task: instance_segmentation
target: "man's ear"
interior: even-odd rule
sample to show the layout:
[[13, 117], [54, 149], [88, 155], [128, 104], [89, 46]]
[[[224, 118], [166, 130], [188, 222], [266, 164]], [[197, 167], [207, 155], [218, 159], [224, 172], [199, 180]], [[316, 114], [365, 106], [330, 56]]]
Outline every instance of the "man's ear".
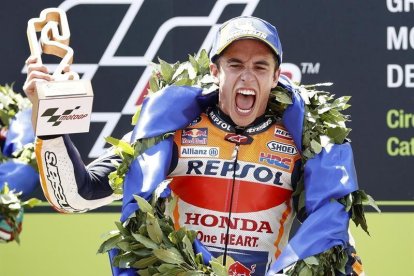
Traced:
[[276, 69], [273, 77], [273, 81], [272, 88], [275, 88], [277, 86], [278, 80], [280, 76], [281, 71], [280, 66], [277, 70]]
[[218, 75], [218, 69], [216, 64], [214, 63], [210, 63], [209, 68], [210, 68], [210, 72], [212, 76], [217, 77]]
[[216, 85], [217, 84], [218, 84], [219, 69], [218, 68], [216, 64], [211, 62], [209, 66], [211, 75], [214, 77]]

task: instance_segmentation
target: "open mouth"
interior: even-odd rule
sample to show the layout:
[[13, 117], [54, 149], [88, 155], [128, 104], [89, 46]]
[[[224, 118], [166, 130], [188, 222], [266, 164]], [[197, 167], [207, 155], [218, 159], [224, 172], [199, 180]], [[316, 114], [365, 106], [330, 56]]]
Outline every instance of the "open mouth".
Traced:
[[236, 107], [239, 112], [244, 114], [248, 113], [252, 110], [255, 103], [256, 96], [256, 92], [254, 90], [244, 89], [239, 89], [236, 94], [235, 103], [236, 103]]

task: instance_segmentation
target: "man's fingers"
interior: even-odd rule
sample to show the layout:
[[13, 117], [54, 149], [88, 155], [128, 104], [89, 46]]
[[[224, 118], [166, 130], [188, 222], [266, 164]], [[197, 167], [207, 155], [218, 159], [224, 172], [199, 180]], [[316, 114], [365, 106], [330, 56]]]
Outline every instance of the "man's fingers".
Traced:
[[36, 92], [36, 83], [45, 82], [47, 82], [47, 80], [43, 79], [33, 79], [28, 81], [23, 85], [23, 89], [28, 98], [31, 99], [34, 95]]
[[41, 82], [49, 81], [53, 81], [55, 79], [48, 72], [47, 67], [43, 65], [40, 59], [35, 56], [30, 56], [26, 61], [27, 71], [27, 75], [26, 80], [23, 86], [23, 89], [26, 95], [32, 103], [36, 95], [36, 83]]
[[35, 64], [42, 65], [42, 60], [39, 58], [35, 56], [30, 56], [26, 59], [25, 64], [28, 66], [32, 64]]
[[36, 80], [28, 80], [30, 81], [26, 81], [23, 86], [23, 91], [24, 91], [26, 95], [33, 104], [32, 99], [34, 97], [35, 91], [35, 86]]
[[27, 77], [26, 81], [23, 86], [23, 91], [24, 91], [26, 95], [32, 103], [33, 105], [33, 100], [35, 96], [36, 92], [36, 83], [41, 82], [50, 81], [54, 80], [53, 76], [50, 75], [46, 73], [44, 73], [40, 71], [31, 71], [27, 76]]
[[53, 80], [53, 76], [52, 76], [47, 73], [37, 70], [32, 70], [28, 75], [28, 79], [29, 81], [34, 80], [40, 79], [44, 80], [51, 81]]
[[32, 63], [27, 66], [27, 73], [30, 74], [32, 72], [37, 71], [45, 73], [48, 73], [48, 71], [47, 67], [41, 64], [34, 63], [34, 64]]

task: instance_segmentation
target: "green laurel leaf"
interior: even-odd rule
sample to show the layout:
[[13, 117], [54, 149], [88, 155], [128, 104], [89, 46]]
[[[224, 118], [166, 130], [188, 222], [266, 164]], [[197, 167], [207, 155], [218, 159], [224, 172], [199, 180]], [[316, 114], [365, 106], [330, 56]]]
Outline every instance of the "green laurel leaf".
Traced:
[[158, 221], [152, 214], [148, 213], [147, 212], [147, 217], [146, 222], [148, 234], [152, 241], [153, 241], [158, 244], [160, 244], [163, 240], [163, 233], [158, 222]]
[[169, 83], [172, 79], [174, 73], [173, 66], [172, 66], [168, 63], [161, 59], [159, 59], [160, 67], [162, 75], [166, 82]]
[[227, 268], [222, 265], [221, 263], [216, 260], [212, 260], [211, 262], [210, 260], [210, 264], [214, 272], [217, 276], [225, 276], [229, 275], [228, 272]]
[[108, 239], [101, 244], [97, 252], [98, 253], [105, 253], [114, 248], [115, 248], [117, 243], [123, 240], [123, 238], [121, 234], [118, 234]]
[[134, 196], [135, 200], [136, 200], [141, 211], [147, 213], [153, 214], [154, 212], [153, 207], [143, 198], [139, 196], [135, 195]]
[[169, 250], [161, 249], [157, 249], [153, 250], [154, 255], [159, 259], [171, 264], [180, 264], [184, 263], [184, 259], [183, 258], [177, 249], [173, 248], [169, 248]]
[[134, 233], [132, 233], [132, 235], [136, 241], [140, 242], [142, 244], [147, 248], [152, 249], [158, 249], [159, 247], [158, 245], [149, 238], [146, 237], [140, 234]]
[[157, 257], [153, 255], [154, 256], [148, 256], [150, 257], [143, 258], [133, 263], [132, 263], [131, 267], [141, 269], [146, 268], [154, 264], [158, 261], [158, 259]]
[[116, 148], [121, 150], [123, 152], [128, 154], [132, 156], [134, 155], [134, 150], [133, 148], [128, 142], [111, 137], [106, 137], [105, 140], [108, 143], [112, 145]]

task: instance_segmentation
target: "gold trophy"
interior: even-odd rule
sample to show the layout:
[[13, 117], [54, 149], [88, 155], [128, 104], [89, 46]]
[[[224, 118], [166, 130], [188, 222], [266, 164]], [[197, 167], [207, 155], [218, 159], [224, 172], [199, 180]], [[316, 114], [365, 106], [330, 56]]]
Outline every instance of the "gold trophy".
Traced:
[[[91, 84], [89, 80], [80, 80], [78, 74], [72, 71], [64, 72], [64, 68], [73, 63], [73, 50], [69, 45], [70, 32], [66, 14], [62, 9], [56, 8], [48, 8], [41, 12], [39, 18], [33, 18], [28, 21], [27, 32], [31, 55], [36, 56], [38, 63], [42, 63], [41, 57], [42, 53], [58, 56], [62, 59], [53, 74], [55, 81], [47, 82], [36, 82], [37, 95], [33, 105], [32, 117], [36, 136], [88, 132], [91, 118], [93, 98], [93, 93]], [[40, 38], [36, 35], [40, 31]]]

